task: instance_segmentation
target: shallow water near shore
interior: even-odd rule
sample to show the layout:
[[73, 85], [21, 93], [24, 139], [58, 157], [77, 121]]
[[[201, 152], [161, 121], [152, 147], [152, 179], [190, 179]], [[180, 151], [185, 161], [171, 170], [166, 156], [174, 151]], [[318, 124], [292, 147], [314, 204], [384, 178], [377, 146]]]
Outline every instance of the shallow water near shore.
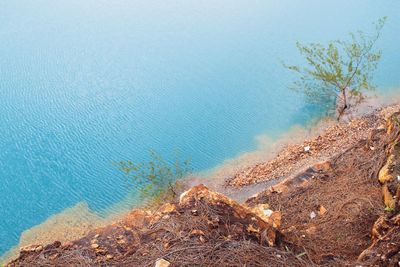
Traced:
[[[147, 159], [149, 149], [154, 149], [168, 159], [172, 151], [179, 149], [182, 155], [190, 156], [196, 173], [215, 168], [225, 160], [258, 149], [257, 136], [267, 135], [269, 144], [295, 125], [304, 125], [322, 115], [307, 105], [300, 96], [287, 89], [293, 77], [281, 66], [281, 60], [292, 63], [301, 62], [295, 47], [295, 41], [312, 42], [323, 42], [345, 36], [350, 31], [372, 29], [371, 23], [386, 14], [389, 18], [378, 44], [384, 53], [376, 75], [376, 83], [383, 94], [392, 88], [400, 88], [400, 53], [397, 48], [400, 41], [400, 1], [386, 1], [384, 6], [376, 1], [245, 1], [130, 1], [122, 0], [110, 1], [78, 0], [60, 1], [41, 0], [37, 1], [10, 1], [0, 3], [0, 193], [0, 255], [17, 244], [22, 232], [43, 222], [51, 216], [83, 202], [77, 209], [89, 211], [83, 213], [71, 211], [79, 218], [86, 214], [89, 221], [94, 221], [108, 214], [117, 214], [130, 208], [129, 185], [111, 162], [126, 159], [141, 161]], [[259, 158], [266, 157], [263, 151]]]

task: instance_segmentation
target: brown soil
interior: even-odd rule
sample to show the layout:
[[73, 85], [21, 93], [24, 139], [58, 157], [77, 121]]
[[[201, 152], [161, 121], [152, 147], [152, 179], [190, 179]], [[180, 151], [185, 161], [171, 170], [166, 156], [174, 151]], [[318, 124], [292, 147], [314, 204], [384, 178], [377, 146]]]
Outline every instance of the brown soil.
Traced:
[[[250, 206], [262, 203], [268, 203], [272, 209], [281, 211], [283, 220], [281, 230], [284, 236], [284, 240], [302, 249], [309, 256], [311, 261], [317, 264], [338, 266], [349, 265], [354, 265], [360, 255], [371, 243], [371, 229], [379, 217], [383, 215], [385, 206], [382, 201], [382, 190], [378, 178], [378, 173], [387, 160], [388, 145], [398, 136], [398, 132], [387, 135], [385, 129], [376, 129], [372, 128], [366, 133], [369, 138], [359, 141], [328, 161], [314, 166], [293, 178], [286, 181], [261, 193], [247, 201]], [[386, 263], [377, 265], [386, 267]], [[382, 122], [380, 116], [378, 122]]]
[[[400, 161], [400, 124], [391, 123], [388, 115], [400, 109], [397, 105], [354, 120], [347, 124], [336, 125], [314, 139], [285, 148], [274, 160], [254, 166], [235, 176], [229, 183], [236, 186], [268, 180], [278, 174], [288, 178], [251, 198], [241, 205], [222, 195], [208, 190], [203, 186], [194, 187], [182, 195], [179, 203], [165, 205], [153, 212], [136, 210], [120, 222], [97, 230], [78, 240], [67, 244], [55, 243], [45, 246], [37, 245], [22, 249], [20, 257], [9, 266], [153, 266], [159, 259], [163, 259], [175, 266], [391, 266], [398, 266], [400, 258], [400, 216], [399, 210], [400, 188], [399, 181], [392, 179], [384, 184], [389, 195], [388, 199], [397, 203], [394, 210], [386, 213], [382, 197], [383, 187], [377, 179], [383, 166], [388, 166], [390, 155], [395, 155], [388, 170], [392, 178], [400, 173], [397, 167]], [[304, 146], [311, 146], [310, 152], [304, 152]], [[305, 171], [295, 174], [301, 165]], [[314, 163], [323, 157], [324, 162]]]
[[[286, 241], [303, 248], [315, 263], [337, 263], [341, 265], [345, 262], [356, 260], [362, 251], [369, 246], [371, 239], [370, 235], [373, 224], [383, 212], [384, 208], [381, 198], [381, 188], [376, 178], [379, 171], [385, 160], [384, 145], [379, 145], [374, 152], [367, 146], [367, 142], [361, 142], [356, 145], [333, 160], [332, 161], [332, 171], [308, 172], [300, 175], [298, 179], [308, 181], [290, 190], [280, 193], [268, 191], [248, 201], [250, 205], [261, 203], [268, 203], [272, 208], [282, 211], [282, 230]], [[328, 211], [323, 215], [319, 215], [320, 208]], [[315, 218], [311, 219], [311, 212], [316, 214]]]
[[[306, 140], [300, 144], [292, 144], [287, 146], [280, 151], [276, 157], [269, 161], [248, 167], [236, 173], [234, 176], [227, 180], [227, 185], [232, 186], [241, 186], [258, 183], [280, 178], [280, 179], [289, 177], [292, 174], [297, 172], [313, 163], [329, 158], [344, 151], [359, 141], [368, 138], [368, 130], [378, 127], [382, 120], [380, 120], [378, 114], [375, 112], [362, 118], [357, 118], [348, 123], [335, 124], [327, 129], [320, 135], [310, 140]], [[309, 151], [305, 151], [305, 147], [309, 147]]]
[[396, 214], [398, 215], [392, 216], [392, 215], [381, 217], [374, 225], [372, 233], [373, 233], [373, 241], [371, 246], [367, 249], [360, 255], [359, 260], [361, 262], [366, 266], [389, 266], [398, 267], [400, 260], [400, 214]]
[[192, 189], [193, 193], [177, 205], [169, 204], [165, 205], [156, 212], [151, 214], [140, 210], [134, 211], [122, 222], [103, 228], [69, 244], [54, 243], [44, 247], [38, 246], [23, 249], [20, 257], [16, 261], [11, 262], [9, 266], [153, 266], [157, 260], [162, 258], [176, 266], [264, 266], [267, 261], [269, 266], [306, 266], [307, 262], [297, 257], [291, 252], [283, 251], [275, 247], [269, 247], [275, 243], [277, 233], [272, 223], [265, 221], [250, 210], [217, 193], [211, 192], [204, 186], [199, 186]]

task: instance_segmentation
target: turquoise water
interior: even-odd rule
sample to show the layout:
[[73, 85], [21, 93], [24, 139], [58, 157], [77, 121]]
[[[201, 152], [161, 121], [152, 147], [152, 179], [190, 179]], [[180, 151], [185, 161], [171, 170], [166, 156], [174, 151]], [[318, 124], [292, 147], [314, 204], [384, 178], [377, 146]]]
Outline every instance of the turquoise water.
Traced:
[[212, 168], [226, 159], [255, 148], [254, 136], [265, 133], [275, 136], [295, 124], [303, 124], [319, 114], [304, 103], [302, 98], [287, 89], [291, 76], [281, 66], [280, 61], [300, 62], [294, 43], [298, 40], [322, 42], [344, 36], [347, 32], [358, 29], [369, 30], [372, 22], [385, 15], [390, 16], [378, 45], [383, 49], [384, 54], [376, 76], [376, 82], [382, 90], [400, 87], [399, 69], [400, 65], [400, 4], [399, 0], [377, 1], [326, 1], [282, 0], [248, 1], [209, 0], [197, 1], [182, 0], [168, 1], [102, 0], [14, 0], [0, 2], [0, 254], [17, 243], [21, 232], [44, 221], [48, 217], [82, 201], [87, 202], [92, 210], [99, 212], [124, 199], [128, 191], [124, 178], [111, 163], [115, 160], [128, 159], [139, 161], [146, 159], [148, 149], [154, 149], [166, 157], [178, 147], [183, 155], [191, 156], [196, 171]]

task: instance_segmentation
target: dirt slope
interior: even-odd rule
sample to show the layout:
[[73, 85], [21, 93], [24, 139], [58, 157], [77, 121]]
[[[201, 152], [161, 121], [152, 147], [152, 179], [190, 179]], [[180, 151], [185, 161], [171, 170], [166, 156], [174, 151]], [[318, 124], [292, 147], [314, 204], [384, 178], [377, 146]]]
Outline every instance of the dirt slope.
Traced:
[[[249, 199], [244, 204], [240, 204], [219, 193], [208, 190], [204, 185], [196, 186], [184, 193], [176, 203], [167, 204], [154, 211], [135, 210], [122, 221], [97, 230], [71, 243], [63, 244], [57, 241], [46, 246], [34, 245], [21, 249], [20, 257], [9, 264], [9, 266], [357, 266], [399, 266], [400, 256], [400, 217], [399, 213], [400, 187], [400, 113], [393, 113], [400, 109], [397, 105], [376, 112], [329, 130], [315, 139], [287, 148], [275, 159], [262, 165], [252, 166], [231, 179], [234, 185], [250, 184], [269, 179], [265, 174], [268, 168], [295, 170], [298, 163], [304, 164], [306, 159], [316, 159], [322, 155], [329, 155], [328, 160], [310, 166], [300, 173], [288, 173], [287, 179], [268, 188]], [[305, 145], [311, 145], [310, 151], [303, 150]]]
[[[387, 161], [389, 156], [395, 149], [399, 140], [399, 124], [394, 129], [392, 121], [388, 120], [385, 128], [374, 128], [368, 129], [367, 138], [359, 141], [341, 153], [337, 154], [328, 161], [313, 166], [298, 175], [264, 191], [247, 201], [250, 206], [262, 203], [268, 203], [272, 209], [281, 211], [283, 220], [281, 230], [285, 241], [303, 249], [314, 263], [339, 266], [355, 264], [358, 259], [362, 261], [367, 259], [359, 256], [371, 243], [373, 225], [378, 220], [388, 223], [384, 232], [393, 231], [389, 239], [393, 241], [391, 256], [384, 260], [375, 260], [385, 253], [376, 253], [369, 251], [368, 255], [376, 255], [372, 261], [379, 262], [378, 266], [398, 265], [400, 244], [397, 239], [399, 235], [394, 234], [399, 227], [399, 221], [389, 219], [396, 214], [396, 209], [391, 212], [385, 212], [385, 204], [382, 198], [383, 187], [378, 179], [380, 171]], [[374, 236], [376, 244], [383, 243]], [[382, 222], [374, 227], [381, 227]], [[385, 232], [380, 235], [388, 237]], [[381, 245], [380, 250], [384, 250]]]
[[177, 204], [166, 204], [156, 211], [152, 213], [139, 210], [134, 211], [121, 222], [98, 230], [72, 243], [63, 245], [58, 242], [45, 246], [33, 246], [22, 249], [21, 256], [16, 260], [10, 263], [9, 266], [152, 266], [160, 259], [173, 263], [173, 266], [246, 266], [264, 266], [267, 261], [269, 266], [282, 266], [286, 264], [293, 266], [303, 266], [307, 263], [290, 252], [286, 252], [274, 247], [278, 239], [278, 228], [280, 224], [280, 213], [273, 212], [267, 216], [263, 214], [264, 206], [253, 210], [241, 205], [222, 195], [208, 190], [205, 186], [199, 185], [185, 193]]

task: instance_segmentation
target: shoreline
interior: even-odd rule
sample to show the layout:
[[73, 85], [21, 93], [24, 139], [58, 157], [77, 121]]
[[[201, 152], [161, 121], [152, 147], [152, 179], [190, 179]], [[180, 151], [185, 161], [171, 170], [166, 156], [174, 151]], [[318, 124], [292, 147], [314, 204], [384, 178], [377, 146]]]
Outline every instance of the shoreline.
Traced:
[[[322, 117], [317, 120], [305, 125], [294, 125], [275, 139], [269, 139], [269, 143], [264, 147], [260, 146], [258, 149], [240, 154], [234, 158], [228, 159], [216, 167], [206, 171], [202, 177], [189, 183], [189, 187], [202, 183], [211, 189], [224, 194], [239, 202], [243, 202], [253, 194], [257, 193], [262, 189], [292, 177], [303, 171], [311, 165], [319, 163], [340, 152], [340, 150], [332, 151], [329, 147], [318, 153], [311, 151], [313, 146], [328, 144], [336, 137], [339, 144], [343, 141], [334, 135], [339, 128], [344, 136], [347, 131], [354, 131], [356, 136], [348, 137], [347, 148], [364, 137], [363, 131], [373, 126], [373, 122], [365, 125], [365, 118], [372, 115], [380, 110], [400, 103], [400, 93], [399, 89], [393, 89], [383, 93], [370, 95], [361, 103], [344, 116], [339, 124], [334, 118], [328, 117]], [[278, 157], [282, 157], [273, 163], [281, 162], [281, 169], [290, 166], [293, 168], [277, 176], [264, 179], [263, 174], [257, 173], [257, 168], [261, 165], [274, 161]], [[300, 158], [306, 156], [299, 164], [293, 164], [293, 160], [290, 155], [295, 153], [300, 154]], [[235, 184], [231, 182], [235, 176], [244, 171], [242, 179], [245, 182]], [[261, 180], [250, 182], [245, 180], [251, 179], [251, 176], [246, 175], [246, 172], [253, 172]], [[268, 172], [268, 174], [278, 167], [272, 165]], [[310, 146], [310, 151], [304, 154], [304, 148]], [[348, 129], [347, 124], [352, 121], [353, 125]], [[261, 139], [264, 136], [268, 139], [267, 135], [261, 135]], [[282, 156], [286, 152], [286, 157]], [[329, 155], [323, 154], [329, 152]], [[255, 139], [260, 138], [258, 135]]]
[[[296, 125], [282, 134], [276, 139], [268, 138], [266, 135], [254, 137], [259, 143], [258, 149], [239, 154], [238, 156], [226, 160], [215, 167], [208, 170], [202, 171], [194, 175], [185, 182], [186, 188], [202, 183], [211, 189], [224, 194], [239, 202], [243, 202], [250, 197], [266, 188], [283, 180], [289, 178], [284, 176], [274, 179], [260, 180], [253, 184], [239, 183], [235, 186], [228, 183], [228, 178], [244, 169], [253, 169], [258, 164], [268, 162], [274, 159], [281, 152], [291, 146], [303, 148], [305, 140], [313, 139], [330, 127], [335, 127], [336, 123], [329, 119], [321, 118], [318, 122], [310, 125], [300, 126]], [[51, 216], [42, 223], [24, 231], [21, 235], [19, 243], [1, 256], [0, 260], [7, 261], [15, 257], [18, 249], [20, 247], [35, 243], [47, 243], [55, 239], [65, 242], [70, 242], [84, 235], [97, 228], [114, 222], [122, 218], [128, 214], [131, 209], [132, 205], [129, 205], [129, 197], [123, 201], [115, 204], [104, 210], [104, 214], [100, 214], [91, 210], [85, 203], [79, 203], [58, 213]], [[391, 105], [391, 102], [397, 102], [397, 98], [393, 97], [394, 92], [371, 98], [372, 102], [363, 103], [359, 108], [352, 116], [348, 116], [347, 120], [359, 116], [372, 106], [376, 108]], [[294, 176], [312, 163], [316, 163], [325, 159], [321, 158], [314, 158], [310, 161], [308, 161], [287, 172]], [[74, 229], [81, 224], [85, 225], [78, 231], [59, 230], [62, 229]], [[112, 208], [118, 206], [122, 207], [120, 212]], [[69, 218], [67, 220], [59, 218]], [[134, 207], [140, 208], [140, 205]], [[45, 236], [41, 233], [47, 233]]]
[[[352, 266], [357, 263], [368, 266], [390, 266], [400, 260], [399, 247], [387, 247], [400, 238], [400, 202], [398, 202], [400, 186], [396, 178], [400, 173], [398, 168], [389, 169], [393, 160], [400, 158], [400, 123], [400, 102], [373, 109], [361, 117], [349, 118], [349, 122], [339, 123], [329, 127], [314, 139], [286, 147], [290, 152], [291, 146], [303, 147], [307, 142], [323, 139], [331, 150], [324, 162], [307, 161], [307, 168], [297, 171], [293, 169], [289, 175], [281, 180], [269, 180], [273, 184], [259, 183], [258, 193], [250, 197], [242, 204], [203, 185], [195, 185], [180, 195], [179, 199], [152, 209], [135, 209], [119, 221], [96, 229], [72, 242], [62, 243], [57, 240], [47, 244], [33, 244], [22, 249], [19, 257], [8, 266], [14, 266], [42, 264], [82, 264], [132, 266], [152, 266], [158, 261], [185, 266], [200, 262], [220, 263], [219, 265], [236, 266], [235, 256], [246, 257], [245, 262], [254, 262], [258, 267], [262, 257], [262, 263], [269, 262], [273, 266]], [[350, 142], [339, 132], [333, 140], [331, 132], [341, 126], [343, 132], [354, 140]], [[237, 193], [244, 194], [241, 190], [249, 187], [239, 184]], [[285, 168], [290, 168], [293, 162], [289, 160]], [[339, 150], [336, 142], [343, 142]], [[304, 150], [306, 156], [313, 150]], [[229, 257], [234, 262], [226, 264]], [[388, 205], [393, 205], [393, 209], [387, 210]], [[250, 257], [259, 251], [256, 258]], [[287, 159], [278, 155], [277, 159]], [[247, 183], [252, 183], [251, 176]]]

